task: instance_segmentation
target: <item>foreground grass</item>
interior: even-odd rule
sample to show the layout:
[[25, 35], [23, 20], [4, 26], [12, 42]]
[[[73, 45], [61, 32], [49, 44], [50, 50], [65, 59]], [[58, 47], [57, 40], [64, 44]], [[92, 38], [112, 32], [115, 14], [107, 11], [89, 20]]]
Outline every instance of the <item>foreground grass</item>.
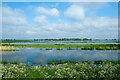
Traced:
[[101, 65], [97, 66], [93, 64], [90, 63], [92, 63], [91, 61], [85, 62], [79, 62], [75, 63], [71, 62], [67, 62], [60, 64], [52, 64], [48, 66], [34, 66], [30, 67], [26, 65], [21, 63], [19, 64], [11, 64], [3, 65], [2, 70], [3, 74], [2, 77], [5, 78], [82, 78], [86, 79], [99, 78], [105, 78], [111, 80], [114, 78], [118, 78], [120, 79], [119, 73], [120, 75], [120, 73], [118, 69], [119, 67], [119, 63], [117, 63], [113, 61], [109, 61], [101, 63]]
[[53, 48], [57, 48], [59, 50], [62, 48], [67, 48], [68, 50], [75, 49], [79, 49], [80, 48], [82, 50], [95, 50], [93, 49], [98, 50], [120, 50], [120, 44], [9, 44], [5, 43], [1, 45], [6, 46], [12, 46], [20, 48], [27, 48], [25, 47], [30, 48], [44, 48], [48, 49]]

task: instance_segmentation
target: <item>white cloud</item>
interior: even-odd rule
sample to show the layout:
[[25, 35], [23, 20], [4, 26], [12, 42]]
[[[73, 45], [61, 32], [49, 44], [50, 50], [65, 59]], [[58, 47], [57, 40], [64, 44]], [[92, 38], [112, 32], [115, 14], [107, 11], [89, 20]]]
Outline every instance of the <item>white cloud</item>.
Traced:
[[98, 17], [86, 18], [83, 23], [85, 27], [86, 26], [88, 28], [93, 28], [91, 27], [96, 28], [103, 30], [101, 29], [108, 29], [106, 30], [111, 29], [119, 27], [117, 26], [118, 24], [117, 20], [119, 19], [115, 18], [112, 18], [104, 16], [102, 17]]
[[21, 25], [19, 26], [23, 25], [26, 25], [27, 23], [26, 17], [25, 16], [22, 10], [17, 9], [13, 9], [7, 6], [2, 6], [2, 21], [3, 25], [10, 25], [8, 26], [13, 25]]
[[[76, 37], [81, 37], [96, 38], [110, 38], [117, 37], [118, 33], [117, 35], [118, 32], [115, 32], [119, 29], [118, 28], [117, 18], [103, 17], [90, 17], [85, 19], [81, 22], [76, 22], [68, 23], [70, 22], [61, 21], [55, 24], [50, 24], [50, 23], [45, 25], [39, 29], [43, 34], [48, 35], [55, 35], [53, 34], [60, 35]], [[59, 35], [58, 37], [60, 37]]]
[[30, 35], [35, 34], [37, 33], [33, 31], [26, 31], [26, 34]]
[[[15, 37], [28, 38], [26, 37], [33, 38], [47, 38], [72, 37], [79, 37], [104, 38], [115, 38], [117, 37], [117, 33], [118, 27], [117, 18], [110, 17], [105, 16], [88, 16], [86, 15], [90, 13], [87, 13], [86, 9], [88, 9], [91, 7], [91, 9], [95, 6], [91, 6], [93, 4], [88, 4], [91, 5], [87, 8], [86, 7], [87, 4], [81, 5], [76, 4], [72, 4], [71, 6], [67, 8], [67, 10], [63, 13], [66, 15], [60, 14], [64, 17], [68, 16], [68, 19], [72, 19], [74, 21], [70, 21], [65, 18], [61, 18], [60, 16], [59, 20], [55, 19], [56, 20], [50, 21], [50, 19], [54, 16], [58, 16], [60, 15], [58, 10], [55, 8], [49, 8], [39, 7], [38, 14], [39, 12], [39, 16], [32, 18], [28, 15], [28, 17], [29, 17], [34, 21], [30, 24], [33, 24], [26, 27], [25, 24], [27, 24], [26, 18], [23, 11], [14, 8], [14, 9], [7, 6], [3, 6], [3, 24], [7, 25], [7, 27], [3, 27], [4, 33], [3, 31], [4, 36], [2, 37]], [[100, 9], [103, 7], [99, 7], [96, 9]], [[8, 27], [10, 26], [16, 26], [14, 27]], [[17, 27], [18, 25], [22, 27]], [[48, 17], [48, 16], [52, 16], [52, 17]], [[94, 10], [96, 10], [95, 8]], [[94, 14], [96, 15], [96, 13]]]
[[50, 16], [58, 17], [59, 15], [59, 11], [55, 8], [48, 9], [40, 6], [36, 8], [36, 10], [38, 13]]
[[71, 5], [65, 12], [64, 14], [68, 17], [75, 20], [80, 20], [85, 18], [85, 15], [84, 8], [81, 7], [77, 5]]
[[38, 23], [39, 24], [43, 25], [48, 23], [47, 18], [46, 16], [42, 15], [40, 16], [35, 17], [34, 21]]
[[117, 18], [113, 18], [102, 16], [104, 17], [87, 17], [83, 20], [81, 22], [77, 21], [73, 21], [72, 23], [65, 21], [63, 21], [61, 20], [56, 23], [49, 23], [42, 26], [39, 26], [36, 28], [40, 27], [42, 30], [43, 32], [43, 30], [52, 32], [56, 31], [57, 32], [65, 32], [70, 33], [74, 31], [75, 32], [79, 32], [85, 30], [86, 31], [90, 30], [91, 31], [94, 29], [99, 30], [97, 31], [102, 30], [112, 30], [117, 29], [118, 26], [116, 25], [118, 25]]

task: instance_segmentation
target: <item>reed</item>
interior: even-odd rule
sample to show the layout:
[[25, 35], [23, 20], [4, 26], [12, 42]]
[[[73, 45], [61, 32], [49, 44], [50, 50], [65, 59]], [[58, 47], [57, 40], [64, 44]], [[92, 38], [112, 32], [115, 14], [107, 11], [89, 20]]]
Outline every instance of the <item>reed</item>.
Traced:
[[13, 46], [0, 46], [0, 51], [16, 51], [17, 49]]

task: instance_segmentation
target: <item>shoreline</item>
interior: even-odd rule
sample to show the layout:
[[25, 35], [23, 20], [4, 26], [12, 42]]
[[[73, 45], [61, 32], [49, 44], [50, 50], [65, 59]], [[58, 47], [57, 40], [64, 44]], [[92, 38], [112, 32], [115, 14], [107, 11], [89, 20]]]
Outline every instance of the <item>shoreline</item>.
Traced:
[[67, 48], [69, 50], [73, 49], [74, 50], [75, 49], [76, 50], [80, 48], [82, 50], [120, 50], [120, 47], [119, 46], [120, 44], [12, 44], [6, 43], [2, 43], [2, 46], [11, 46], [17, 48], [47, 48], [45, 49], [57, 48], [59, 50], [62, 48]]
[[0, 51], [16, 51], [18, 49], [13, 46], [0, 46]]

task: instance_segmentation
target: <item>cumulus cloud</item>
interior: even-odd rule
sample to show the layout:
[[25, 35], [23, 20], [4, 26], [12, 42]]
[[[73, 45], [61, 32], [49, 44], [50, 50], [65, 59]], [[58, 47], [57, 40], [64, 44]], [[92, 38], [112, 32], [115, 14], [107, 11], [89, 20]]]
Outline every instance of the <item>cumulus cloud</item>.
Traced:
[[[117, 38], [118, 24], [117, 18], [107, 16], [87, 16], [89, 11], [86, 11], [86, 9], [90, 9], [92, 8], [95, 6], [91, 6], [92, 4], [90, 4], [89, 8], [86, 8], [86, 5], [88, 5], [89, 4], [80, 5], [81, 4], [70, 4], [70, 6], [66, 7], [63, 11], [63, 15], [61, 12], [61, 14], [58, 12], [60, 11], [55, 8], [51, 8], [37, 7], [36, 10], [39, 14], [40, 15], [36, 15], [31, 18], [28, 14], [27, 18], [28, 17], [34, 22], [31, 22], [31, 23], [28, 21], [30, 24], [32, 23], [32, 25], [29, 25], [29, 27], [26, 27], [25, 24], [28, 24], [26, 17], [23, 11], [19, 9], [13, 8], [11, 8], [7, 6], [3, 6], [3, 24], [9, 26], [16, 26], [16, 27], [3, 27], [4, 28], [3, 37], [15, 37], [30, 38], [52, 38], [69, 37], [79, 37], [84, 38], [82, 37], [95, 38]], [[54, 15], [55, 17], [59, 16], [60, 21], [55, 18], [53, 20]], [[101, 9], [101, 7], [96, 8], [99, 9]], [[22, 27], [17, 27], [18, 26], [20, 26]], [[94, 10], [96, 10], [95, 8]], [[49, 17], [50, 15], [51, 17]], [[51, 19], [52, 18], [52, 21]], [[13, 32], [10, 32], [11, 31]], [[8, 36], [7, 35], [8, 33]]]
[[82, 22], [73, 22], [71, 23], [63, 21], [59, 22], [55, 24], [51, 24], [45, 25], [42, 29], [41, 27], [41, 31], [47, 31], [47, 34], [46, 32], [42, 32], [45, 34], [54, 35], [52, 34], [61, 35], [68, 36], [77, 37], [81, 37], [96, 38], [111, 38], [116, 37], [117, 39], [118, 32], [115, 32], [119, 29], [118, 28], [117, 18], [103, 17], [92, 17], [84, 19]]
[[[98, 17], [86, 18], [83, 23], [85, 27], [86, 26], [88, 28], [97, 28], [97, 30], [109, 30], [107, 31], [112, 30], [118, 29], [118, 19], [116, 18], [112, 18], [104, 16], [105, 17]], [[113, 32], [114, 32], [114, 31], [113, 30]]]
[[35, 19], [33, 20], [39, 24], [43, 25], [48, 23], [47, 18], [46, 16], [42, 15], [41, 16], [37, 16], [34, 18]]
[[47, 9], [49, 8], [45, 8], [40, 6], [36, 8], [36, 10], [38, 13], [50, 16], [58, 17], [59, 16], [59, 12], [58, 9], [54, 8], [49, 9], [51, 8]]
[[2, 6], [2, 21], [3, 25], [10, 25], [8, 26], [13, 25], [21, 25], [19, 26], [23, 25], [26, 25], [27, 23], [27, 21], [23, 11], [18, 9], [12, 9], [11, 7], [7, 6]]
[[81, 7], [77, 5], [71, 5], [65, 12], [64, 14], [68, 17], [75, 20], [79, 20], [84, 19], [85, 15], [85, 13], [84, 8]]
[[[67, 9], [65, 12], [65, 16], [66, 16], [71, 19], [73, 20], [71, 25], [71, 23], [69, 23], [69, 27], [63, 28], [67, 30], [68, 33], [69, 31], [69, 33], [74, 31], [74, 33], [76, 33], [81, 34], [82, 32], [82, 35], [89, 37], [89, 36], [93, 36], [93, 37], [95, 36], [94, 33], [100, 37], [101, 36], [105, 38], [106, 37], [111, 37], [109, 36], [110, 34], [112, 38], [114, 36], [118, 36], [117, 35], [118, 32], [116, 32], [118, 28], [118, 21], [117, 21], [118, 19], [113, 17], [105, 16], [88, 16], [88, 12], [87, 14], [86, 11], [89, 12], [90, 9], [94, 9], [95, 10], [94, 12], [96, 13], [95, 11], [98, 10], [104, 7], [99, 6], [102, 5], [108, 7], [109, 5], [105, 3], [104, 4], [102, 3], [98, 4], [98, 7], [96, 8], [95, 9], [93, 5], [92, 7], [92, 3], [88, 4], [90, 3], [75, 3], [77, 4], [73, 4], [69, 7]], [[86, 6], [87, 4], [89, 7], [88, 9]], [[64, 26], [66, 25], [61, 25]], [[81, 4], [83, 5], [80, 5]], [[70, 27], [71, 26], [73, 27]]]

